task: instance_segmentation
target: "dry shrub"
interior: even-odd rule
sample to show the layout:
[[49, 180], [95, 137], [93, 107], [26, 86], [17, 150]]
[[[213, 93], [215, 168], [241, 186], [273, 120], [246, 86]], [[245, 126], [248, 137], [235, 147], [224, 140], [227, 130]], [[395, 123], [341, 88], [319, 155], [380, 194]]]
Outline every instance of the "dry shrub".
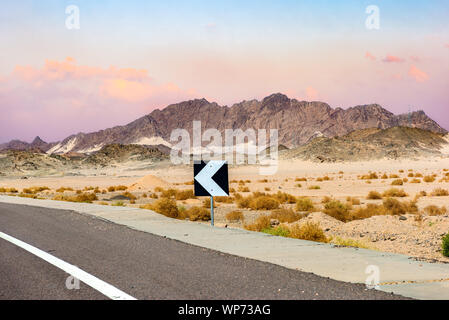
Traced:
[[244, 193], [250, 192], [250, 189], [248, 187], [240, 186], [238, 188], [238, 192], [246, 192]]
[[359, 205], [361, 204], [360, 199], [353, 197], [348, 197], [347, 196], [346, 201], [352, 205]]
[[49, 190], [51, 189], [45, 186], [36, 186], [34, 187], [29, 188], [25, 188], [21, 191], [25, 194], [36, 194], [43, 191]]
[[421, 197], [426, 197], [427, 196], [427, 192], [423, 190], [424, 191], [420, 191], [419, 194]]
[[108, 191], [110, 192], [119, 191], [124, 191], [128, 189], [128, 187], [127, 186], [119, 185], [117, 186], [112, 186], [108, 187]]
[[368, 206], [361, 208], [359, 208], [352, 212], [351, 215], [350, 220], [358, 220], [370, 218], [370, 217], [378, 215], [384, 215], [388, 212], [387, 211], [383, 205], [369, 204], [366, 205]]
[[396, 174], [390, 174], [389, 178], [392, 179], [396, 179], [400, 177]]
[[175, 201], [171, 199], [167, 198], [160, 198], [162, 199], [158, 200], [153, 204], [149, 204], [141, 206], [142, 209], [145, 209], [152, 210], [165, 216], [172, 218], [178, 218], [179, 216], [179, 211]]
[[392, 188], [385, 191], [384, 190], [383, 197], [406, 197], [409, 195], [402, 189]]
[[328, 215], [334, 218], [343, 222], [347, 222], [347, 221], [351, 220], [349, 215], [350, 211], [350, 206], [344, 204], [339, 201], [335, 200], [325, 204], [323, 212]]
[[391, 185], [403, 185], [404, 181], [401, 179], [397, 179], [393, 181], [392, 180]]
[[413, 178], [414, 176], [414, 174], [413, 173], [409, 173], [408, 176], [408, 177]]
[[268, 179], [261, 179], [263, 180], [258, 180], [258, 182], [263, 183], [268, 183]]
[[184, 182], [184, 185], [194, 185], [194, 180], [190, 180], [192, 181]]
[[312, 185], [314, 186], [310, 186], [308, 189], [312, 190], [316, 190], [321, 189], [321, 187], [316, 185]]
[[15, 188], [9, 188], [1, 187], [0, 190], [0, 192], [5, 193], [18, 193], [19, 191]]
[[290, 194], [279, 191], [278, 191], [276, 195], [273, 196], [281, 203], [287, 203], [291, 204], [296, 203], [296, 197]]
[[435, 177], [430, 175], [426, 176], [423, 178], [423, 181], [427, 183], [431, 183], [435, 181]]
[[175, 197], [178, 192], [178, 190], [171, 188], [170, 188], [166, 190], [164, 189], [162, 189], [161, 193], [161, 197], [164, 198], [169, 198], [167, 199], [175, 198]]
[[175, 194], [176, 201], [177, 200], [181, 200], [194, 199], [196, 198], [193, 190], [189, 189], [190, 190], [185, 190], [177, 191]]
[[324, 204], [329, 202], [333, 200], [334, 199], [328, 196], [324, 196], [326, 197], [323, 197], [322, 201], [320, 202]]
[[420, 173], [415, 173], [415, 178], [421, 178], [424, 176]]
[[138, 198], [136, 196], [129, 192], [125, 192], [121, 194], [123, 196], [128, 198], [133, 201], [134, 201]]
[[377, 179], [379, 178], [377, 174], [375, 172], [371, 172], [367, 175], [364, 175], [359, 178], [362, 180], [366, 180]]
[[55, 190], [57, 191], [55, 192], [60, 193], [64, 193], [66, 191], [74, 191], [74, 189], [70, 187], [61, 187]]
[[254, 223], [244, 225], [244, 228], [247, 230], [251, 231], [255, 231], [259, 232], [265, 229], [271, 228], [270, 219], [267, 215], [262, 215], [256, 219]]
[[207, 209], [200, 207], [194, 206], [183, 212], [183, 215], [189, 219], [191, 221], [209, 221], [211, 218], [210, 211]]
[[237, 210], [235, 210], [228, 213], [227, 213], [225, 217], [227, 221], [232, 222], [240, 222], [238, 221], [244, 222], [244, 216], [242, 212]]
[[254, 210], [271, 210], [279, 208], [280, 203], [279, 202], [279, 201], [269, 196], [260, 196], [262, 197], [257, 197], [251, 200], [250, 203], [250, 208]]
[[265, 186], [264, 191], [268, 191], [266, 192], [271, 191], [271, 188], [267, 187], [266, 187]]
[[313, 212], [315, 209], [314, 205], [311, 199], [304, 197], [300, 198], [298, 198], [296, 204], [296, 211], [309, 212]]
[[296, 212], [292, 209], [281, 208], [273, 211], [271, 213], [269, 217], [272, 219], [276, 219], [281, 223], [292, 223], [299, 220], [305, 216], [301, 214]]
[[440, 188], [439, 188], [432, 190], [431, 196], [448, 196], [449, 194], [448, 190]]
[[445, 215], [447, 212], [447, 208], [443, 206], [443, 207], [440, 208], [440, 207], [434, 205], [430, 205], [426, 207], [425, 206], [424, 211], [427, 215], [432, 216]]
[[416, 178], [415, 178], [411, 180], [410, 183], [421, 183], [421, 180]]
[[59, 194], [53, 197], [52, 200], [64, 201], [73, 202], [87, 203], [91, 203], [94, 201], [98, 200], [97, 194], [93, 193], [80, 193], [74, 196], [68, 196], [61, 194]]
[[368, 246], [365, 244], [359, 241], [352, 239], [347, 239], [339, 237], [337, 237], [331, 241], [337, 246], [352, 247], [359, 248], [368, 249]]
[[404, 170], [400, 169], [402, 170], [399, 170], [400, 173], [404, 173]]
[[214, 200], [218, 203], [233, 203], [235, 199], [233, 197], [225, 196], [216, 196], [218, 197], [214, 197]]
[[417, 213], [418, 209], [416, 205], [416, 202], [412, 201], [408, 202], [401, 202], [396, 199], [392, 198], [388, 198], [383, 201], [383, 205], [389, 215], [402, 215], [408, 213]]
[[296, 177], [295, 182], [306, 182], [307, 180], [308, 179], [304, 177], [302, 178], [297, 178]]
[[319, 182], [323, 182], [323, 179], [320, 177], [315, 179], [317, 180], [315, 181]]
[[38, 196], [35, 194], [23, 193], [23, 192], [17, 195], [20, 197], [27, 198], [37, 199]]
[[307, 223], [301, 226], [295, 225], [289, 228], [289, 236], [292, 238], [326, 243], [330, 240], [325, 236], [324, 232], [318, 223], [307, 222]]
[[382, 199], [382, 195], [379, 192], [375, 191], [370, 191], [367, 197], [368, 200], [375, 200]]
[[385, 172], [381, 177], [381, 179], [388, 179], [388, 176]]

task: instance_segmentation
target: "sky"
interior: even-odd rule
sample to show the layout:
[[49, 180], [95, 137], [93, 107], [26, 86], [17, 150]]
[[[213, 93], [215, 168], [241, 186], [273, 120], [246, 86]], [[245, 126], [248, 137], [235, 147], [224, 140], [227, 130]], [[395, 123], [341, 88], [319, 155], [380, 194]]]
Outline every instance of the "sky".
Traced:
[[[279, 91], [297, 100], [322, 101], [335, 108], [377, 103], [396, 114], [422, 109], [445, 128], [449, 128], [449, 0], [376, 0], [365, 1], [339, 0], [216, 1], [84, 0], [4, 0], [0, 12], [0, 143], [15, 139], [30, 141], [37, 135], [47, 141], [56, 141], [79, 132], [90, 132], [128, 123], [154, 110], [185, 100], [204, 97], [210, 101], [229, 106], [243, 100], [260, 99]], [[79, 11], [79, 28], [74, 28], [77, 20], [69, 6], [75, 6]], [[378, 7], [378, 20], [369, 9], [369, 5]], [[372, 23], [378, 21], [378, 28], [367, 27], [367, 21]]]

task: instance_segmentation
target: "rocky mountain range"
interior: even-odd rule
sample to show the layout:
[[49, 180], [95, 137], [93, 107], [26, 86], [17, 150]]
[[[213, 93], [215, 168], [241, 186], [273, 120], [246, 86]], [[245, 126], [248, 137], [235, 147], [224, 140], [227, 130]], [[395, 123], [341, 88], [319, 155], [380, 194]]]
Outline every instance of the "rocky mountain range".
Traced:
[[118, 126], [95, 132], [72, 135], [62, 141], [48, 144], [37, 137], [31, 144], [16, 140], [0, 145], [0, 149], [31, 150], [35, 149], [52, 154], [62, 154], [70, 152], [85, 153], [91, 153], [101, 150], [105, 145], [113, 144], [164, 145], [171, 148], [170, 137], [172, 130], [179, 128], [188, 130], [192, 138], [192, 126], [194, 119], [202, 122], [202, 132], [210, 128], [215, 128], [224, 133], [224, 129], [279, 129], [279, 143], [291, 148], [301, 146], [317, 137], [325, 137], [330, 138], [347, 134], [355, 130], [371, 128], [383, 129], [400, 126], [424, 129], [435, 133], [446, 134], [447, 131], [426, 115], [422, 110], [408, 114], [395, 115], [377, 104], [364, 105], [352, 107], [347, 109], [338, 108], [334, 109], [324, 102], [309, 102], [290, 99], [285, 95], [278, 93], [269, 96], [260, 101], [256, 100], [244, 101], [230, 106], [221, 106], [214, 102], [210, 102], [205, 99], [197, 99], [170, 105], [161, 110], [156, 110], [124, 126]]

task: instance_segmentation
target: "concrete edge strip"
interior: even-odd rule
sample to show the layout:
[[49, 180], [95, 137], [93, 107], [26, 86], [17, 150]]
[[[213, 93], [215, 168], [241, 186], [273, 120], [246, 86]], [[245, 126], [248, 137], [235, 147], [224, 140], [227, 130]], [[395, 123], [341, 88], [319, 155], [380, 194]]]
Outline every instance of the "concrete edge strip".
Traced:
[[0, 238], [1, 238], [31, 253], [71, 275], [109, 298], [113, 300], [138, 300], [131, 296], [109, 284], [86, 272], [77, 267], [66, 262], [39, 249], [20, 240], [1, 232], [0, 233]]

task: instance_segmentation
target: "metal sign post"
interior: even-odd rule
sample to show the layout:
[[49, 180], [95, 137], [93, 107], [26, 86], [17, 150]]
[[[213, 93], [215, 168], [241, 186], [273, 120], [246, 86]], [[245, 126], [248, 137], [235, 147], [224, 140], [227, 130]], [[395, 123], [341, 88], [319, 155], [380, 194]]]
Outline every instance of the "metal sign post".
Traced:
[[210, 208], [211, 212], [211, 226], [214, 226], [214, 203], [213, 196], [211, 196], [210, 198], [211, 210]]

